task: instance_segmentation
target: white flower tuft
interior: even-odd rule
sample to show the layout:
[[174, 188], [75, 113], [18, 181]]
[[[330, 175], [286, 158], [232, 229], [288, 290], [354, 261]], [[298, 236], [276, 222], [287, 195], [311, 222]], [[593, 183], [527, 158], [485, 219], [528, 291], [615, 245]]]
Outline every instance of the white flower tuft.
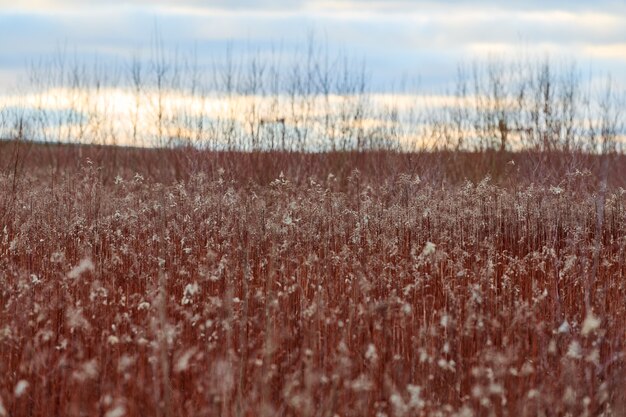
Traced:
[[422, 409], [425, 405], [425, 401], [422, 399], [421, 394], [422, 388], [419, 386], [410, 384], [406, 386], [410, 397], [409, 402], [409, 406], [414, 409]]
[[570, 325], [568, 321], [566, 320], [564, 320], [557, 330], [557, 333], [569, 333], [570, 331]]
[[185, 371], [189, 368], [189, 364], [192, 357], [196, 354], [197, 350], [196, 348], [191, 348], [184, 352], [178, 359], [174, 368], [175, 372], [179, 373]]
[[122, 417], [126, 414], [126, 410], [124, 406], [122, 405], [116, 405], [115, 407], [107, 411], [107, 412], [104, 417]]
[[375, 345], [370, 343], [367, 348], [366, 352], [365, 353], [365, 358], [371, 362], [376, 363], [378, 359], [378, 356], [377, 351]]
[[555, 195], [559, 195], [563, 193], [564, 190], [561, 187], [557, 186], [551, 186], [550, 188], [550, 192]]
[[199, 287], [198, 285], [195, 281], [194, 283], [186, 285], [181, 303], [183, 305], [188, 305], [193, 303], [193, 298], [199, 291]]
[[79, 277], [82, 274], [86, 272], [90, 272], [94, 270], [94, 265], [90, 258], [85, 258], [80, 261], [80, 263], [67, 273], [68, 278], [75, 279]]
[[79, 382], [83, 383], [89, 380], [94, 380], [98, 377], [99, 373], [99, 368], [97, 359], [95, 358], [85, 362], [76, 370], [72, 373], [72, 377]]
[[581, 333], [584, 337], [588, 335], [594, 331], [599, 327], [601, 323], [600, 319], [594, 316], [593, 312], [589, 311], [582, 325]]
[[435, 253], [436, 249], [436, 245], [433, 243], [429, 241], [425, 244], [425, 245], [422, 251], [421, 256], [422, 257], [427, 257]]
[[357, 392], [364, 392], [371, 391], [374, 387], [374, 385], [370, 378], [367, 375], [361, 374], [351, 383], [351, 389]]
[[582, 348], [579, 342], [577, 341], [572, 341], [568, 347], [567, 356], [573, 359], [580, 359], [582, 356]]
[[144, 301], [138, 304], [137, 309], [141, 311], [144, 310], [148, 310], [150, 307], [150, 303]]
[[16, 385], [14, 389], [14, 394], [16, 398], [18, 398], [25, 394], [28, 389], [30, 385], [28, 381], [24, 380], [20, 380]]

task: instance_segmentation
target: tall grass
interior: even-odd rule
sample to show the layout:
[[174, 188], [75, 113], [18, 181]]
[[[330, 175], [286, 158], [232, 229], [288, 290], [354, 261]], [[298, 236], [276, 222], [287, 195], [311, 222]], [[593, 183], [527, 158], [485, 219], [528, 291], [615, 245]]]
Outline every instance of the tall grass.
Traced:
[[[51, 178], [47, 167], [27, 166], [14, 194], [2, 193], [3, 214], [0, 241], [0, 396], [4, 415], [390, 415], [622, 415], [626, 409], [623, 382], [626, 376], [624, 334], [625, 215], [623, 190], [609, 183], [603, 203], [603, 223], [597, 228], [597, 174], [590, 169], [561, 173], [561, 182], [534, 184], [515, 171], [533, 162], [528, 155], [516, 154], [499, 179], [456, 180], [444, 172], [432, 176], [434, 153], [422, 160], [391, 154], [285, 155], [271, 168], [269, 156], [263, 163], [277, 176], [267, 181], [251, 163], [258, 154], [208, 155], [206, 168], [191, 172], [184, 180], [160, 181], [158, 173], [125, 165], [116, 172], [85, 159], [78, 170]], [[12, 189], [11, 173], [0, 176], [1, 189]], [[599, 157], [587, 156], [591, 168]], [[68, 152], [58, 146], [49, 152]], [[341, 161], [333, 171], [333, 158]]]

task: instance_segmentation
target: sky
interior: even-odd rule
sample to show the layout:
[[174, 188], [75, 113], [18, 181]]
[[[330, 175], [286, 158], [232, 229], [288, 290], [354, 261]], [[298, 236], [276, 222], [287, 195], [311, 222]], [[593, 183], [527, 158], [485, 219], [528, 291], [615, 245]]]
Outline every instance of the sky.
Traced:
[[598, 74], [611, 73], [619, 83], [626, 79], [626, 1], [538, 0], [521, 1], [471, 0], [440, 1], [404, 0], [379, 1], [375, 0], [214, 0], [210, 1], [190, 0], [167, 1], [159, 0], [0, 0], [0, 95], [23, 81], [27, 64], [50, 58], [61, 51], [85, 61], [121, 62], [149, 50], [156, 31], [167, 49], [194, 50], [201, 64], [225, 57], [227, 48], [236, 53], [264, 53], [277, 48], [288, 53], [302, 46], [312, 34], [329, 48], [364, 60], [373, 88], [383, 91], [405, 81], [418, 84], [428, 90], [441, 91], [449, 87], [459, 64], [491, 56], [529, 56], [571, 61]]

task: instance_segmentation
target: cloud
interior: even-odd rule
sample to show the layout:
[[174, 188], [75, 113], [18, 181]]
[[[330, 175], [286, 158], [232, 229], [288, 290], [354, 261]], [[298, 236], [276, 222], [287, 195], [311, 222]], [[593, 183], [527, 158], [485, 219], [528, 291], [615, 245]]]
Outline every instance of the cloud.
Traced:
[[[177, 0], [176, 7], [182, 8], [192, 8], [212, 10], [227, 10], [240, 11], [244, 10], [265, 11], [283, 11], [296, 12], [300, 11], [325, 10], [348, 10], [353, 11], [362, 10], [378, 12], [409, 12], [438, 9], [464, 8], [473, 9], [479, 8], [517, 10], [568, 10], [573, 11], [607, 9], [616, 10], [624, 10], [625, 6], [622, 2], [611, 0], [597, 0], [593, 2], [582, 0], [555, 0], [548, 2], [540, 0], [513, 0], [505, 3], [497, 0], [449, 0], [444, 3], [431, 0], [270, 0], [213, 0], [209, 2], [201, 0]], [[171, 6], [172, 2], [168, 0], [91, 0], [87, 2], [83, 0], [20, 0], [18, 7], [14, 0], [0, 0], [0, 8], [10, 10], [20, 10], [40, 12], [53, 11], [75, 11], [93, 8], [131, 7], [154, 7]]]
[[595, 58], [604, 58], [622, 60], [626, 60], [626, 43], [611, 43], [599, 45], [588, 44], [583, 47], [583, 51], [588, 55]]
[[188, 52], [194, 47], [203, 63], [222, 58], [227, 44], [232, 45], [238, 55], [250, 53], [268, 54], [278, 47], [284, 58], [305, 43], [308, 33], [314, 30], [319, 41], [327, 43], [333, 54], [339, 51], [365, 58], [374, 80], [393, 80], [405, 75], [421, 75], [423, 84], [440, 85], [454, 77], [456, 62], [493, 53], [515, 54], [522, 50], [534, 54], [551, 53], [584, 61], [593, 59], [597, 68], [611, 70], [617, 77], [626, 64], [623, 41], [626, 37], [626, 7], [623, 2], [601, 0], [594, 2], [561, 0], [546, 2], [535, 0], [502, 2], [494, 0], [455, 0], [444, 2], [417, 0], [317, 0], [180, 0], [175, 3], [163, 0], [19, 0], [0, 0], [0, 71], [6, 71], [66, 48], [68, 53], [81, 59], [93, 57], [109, 62], [130, 57], [139, 51], [148, 54], [156, 26], [167, 46]]

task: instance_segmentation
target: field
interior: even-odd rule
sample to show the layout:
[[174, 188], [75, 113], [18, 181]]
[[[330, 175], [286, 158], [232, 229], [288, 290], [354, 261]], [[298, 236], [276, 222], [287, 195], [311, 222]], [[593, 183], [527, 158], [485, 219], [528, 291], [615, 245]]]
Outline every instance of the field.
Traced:
[[168, 150], [38, 144], [6, 141], [0, 149], [0, 416], [417, 416], [622, 416], [626, 414], [626, 191], [626, 159], [623, 155], [568, 152], [445, 151], [397, 153], [389, 151], [310, 153], [286, 152], [213, 152], [187, 148]]

